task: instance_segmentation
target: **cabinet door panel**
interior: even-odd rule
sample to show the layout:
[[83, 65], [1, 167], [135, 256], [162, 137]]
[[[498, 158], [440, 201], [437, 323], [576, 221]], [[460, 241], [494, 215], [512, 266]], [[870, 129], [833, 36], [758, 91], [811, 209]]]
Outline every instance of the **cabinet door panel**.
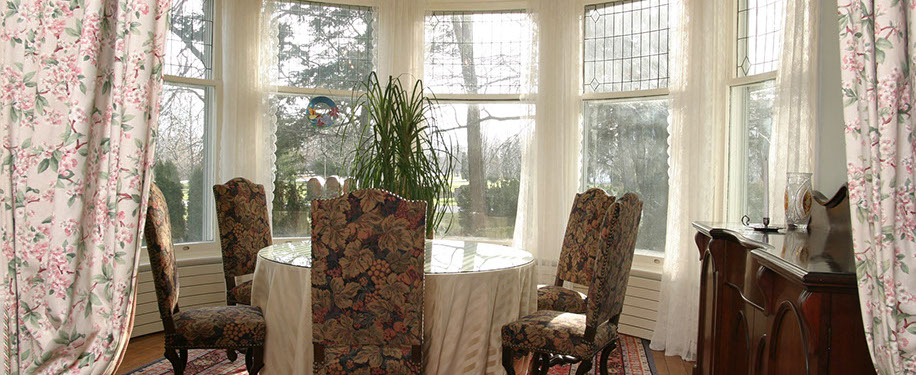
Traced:
[[774, 375], [809, 375], [809, 362], [806, 349], [806, 335], [802, 326], [803, 320], [796, 307], [790, 301], [784, 301], [779, 304], [774, 316], [772, 328], [770, 333], [771, 337], [768, 347], [767, 373]]

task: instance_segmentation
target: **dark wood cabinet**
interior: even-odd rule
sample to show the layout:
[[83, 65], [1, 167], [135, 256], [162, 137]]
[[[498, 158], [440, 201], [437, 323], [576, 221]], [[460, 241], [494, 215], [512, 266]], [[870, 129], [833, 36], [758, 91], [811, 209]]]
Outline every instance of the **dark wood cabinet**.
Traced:
[[739, 224], [693, 223], [698, 232], [695, 238], [702, 263], [698, 343], [698, 357], [694, 375], [770, 374], [775, 375], [814, 374], [875, 374], [866, 343], [859, 305], [852, 247], [848, 224], [849, 210], [844, 188], [830, 201], [821, 197], [815, 205], [811, 224], [807, 231], [788, 231], [766, 234], [748, 229]]

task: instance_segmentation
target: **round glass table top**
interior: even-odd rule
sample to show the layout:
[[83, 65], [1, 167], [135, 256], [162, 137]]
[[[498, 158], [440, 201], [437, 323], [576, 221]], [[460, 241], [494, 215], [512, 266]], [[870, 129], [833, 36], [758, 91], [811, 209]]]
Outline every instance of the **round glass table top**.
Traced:
[[[530, 252], [506, 246], [472, 241], [440, 240], [426, 241], [425, 274], [442, 274], [493, 271], [521, 266], [533, 262], [534, 258]], [[293, 266], [311, 268], [311, 247], [310, 240], [299, 241], [276, 244], [264, 248], [258, 252], [259, 258], [278, 263]]]

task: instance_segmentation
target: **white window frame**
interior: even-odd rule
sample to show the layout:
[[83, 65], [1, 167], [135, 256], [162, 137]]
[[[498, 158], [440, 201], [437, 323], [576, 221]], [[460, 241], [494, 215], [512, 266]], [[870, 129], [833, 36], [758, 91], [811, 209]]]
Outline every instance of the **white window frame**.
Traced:
[[[221, 117], [222, 95], [223, 94], [221, 57], [222, 41], [221, 31], [222, 25], [222, 0], [212, 0], [212, 10], [213, 20], [211, 56], [212, 57], [210, 78], [206, 79], [185, 77], [163, 74], [163, 83], [207, 89], [210, 96], [210, 101], [207, 105], [207, 121], [204, 141], [205, 149], [204, 159], [202, 163], [208, 167], [204, 176], [204, 187], [215, 183], [218, 160], [218, 154], [219, 142], [217, 137], [222, 121]], [[217, 223], [215, 217], [215, 203], [211, 198], [204, 201], [202, 222], [205, 232], [211, 236], [212, 240], [195, 242], [177, 243], [173, 246], [183, 251], [176, 254], [177, 258], [182, 258], [181, 253], [196, 254], [219, 254], [220, 246]]]
[[[584, 112], [585, 103], [591, 101], [609, 101], [613, 102], [622, 101], [653, 100], [667, 98], [671, 91], [668, 87], [655, 89], [585, 93], [581, 81], [579, 89], [581, 100], [581, 107]], [[665, 250], [661, 252], [647, 249], [636, 249], [633, 267], [660, 273]], [[587, 186], [587, 176], [585, 172], [585, 167], [588, 162], [585, 158], [589, 145], [584, 133], [587, 131], [584, 116], [579, 115], [581, 119], [580, 130], [582, 134], [581, 141], [582, 150], [580, 152], [581, 157], [579, 191]], [[583, 82], [585, 67], [584, 60], [585, 53], [584, 42], [584, 36], [585, 24], [579, 28], [581, 49], [580, 54], [580, 77]], [[609, 4], [628, 0], [589, 0], [582, 3], [579, 11], [583, 14], [587, 6]], [[670, 86], [670, 73], [671, 69], [670, 56], [670, 45], [672, 36], [669, 32], [669, 79]], [[673, 26], [669, 24], [669, 31]]]
[[726, 83], [727, 87], [727, 103], [728, 133], [726, 178], [727, 184], [726, 217], [728, 221], [739, 221], [743, 215], [747, 214], [745, 204], [747, 200], [746, 194], [747, 168], [746, 162], [747, 158], [746, 144], [747, 140], [747, 112], [744, 108], [747, 103], [735, 101], [734, 90], [771, 81], [775, 83], [777, 76], [777, 70], [740, 77], [737, 72], [738, 60], [738, 14], [739, 0], [729, 0], [730, 13], [728, 34], [730, 43], [728, 64], [730, 72]]
[[[482, 14], [489, 13], [511, 12], [516, 13], [527, 13], [527, 3], [523, 1], [486, 1], [482, 2], [472, 1], [461, 2], [455, 1], [442, 1], [432, 0], [423, 20], [425, 30], [426, 17], [438, 12], [453, 12], [478, 13]], [[481, 94], [463, 93], [459, 94], [447, 93], [434, 94], [424, 96], [436, 104], [522, 104], [535, 105], [532, 101], [523, 99], [525, 93], [513, 94]], [[464, 238], [460, 236], [448, 236], [447, 239], [461, 239], [482, 241], [507, 246], [513, 246], [514, 238], [503, 239], [489, 238]], [[424, 56], [420, 74], [425, 79], [426, 42], [424, 33], [422, 45], [414, 47], [422, 49]], [[532, 25], [536, 21], [532, 20]]]

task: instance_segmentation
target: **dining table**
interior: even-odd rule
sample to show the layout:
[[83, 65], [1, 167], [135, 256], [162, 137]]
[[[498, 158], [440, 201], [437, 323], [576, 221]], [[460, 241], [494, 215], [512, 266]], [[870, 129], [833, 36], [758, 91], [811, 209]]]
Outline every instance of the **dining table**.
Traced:
[[[535, 261], [531, 253], [512, 247], [478, 241], [427, 239], [425, 253], [425, 280], [423, 334], [423, 361], [425, 374], [505, 374], [501, 362], [501, 326], [536, 311], [537, 302]], [[266, 321], [265, 364], [262, 374], [313, 374], [313, 360], [311, 297], [311, 244], [308, 239], [271, 245], [259, 250], [252, 286], [252, 305], [261, 308]]]

